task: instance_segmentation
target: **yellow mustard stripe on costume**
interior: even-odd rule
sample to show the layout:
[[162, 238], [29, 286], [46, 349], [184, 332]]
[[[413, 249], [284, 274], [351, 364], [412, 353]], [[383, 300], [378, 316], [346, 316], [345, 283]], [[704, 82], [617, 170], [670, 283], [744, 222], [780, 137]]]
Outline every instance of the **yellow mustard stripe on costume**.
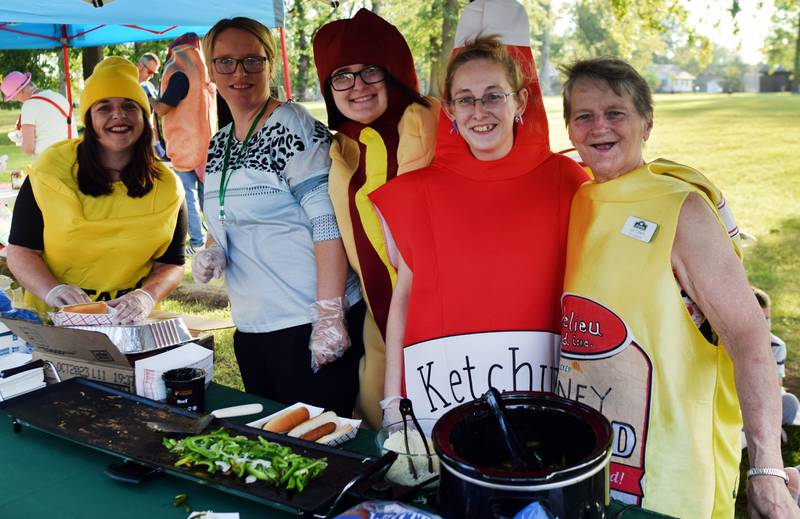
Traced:
[[396, 284], [397, 273], [388, 257], [380, 220], [368, 197], [370, 193], [383, 185], [386, 180], [387, 151], [382, 138], [379, 133], [368, 127], [360, 131], [359, 140], [367, 149], [365, 161], [366, 180], [355, 196], [355, 200], [359, 213], [364, 231], [373, 247], [386, 267], [391, 279], [392, 287]]
[[[153, 259], [162, 256], [172, 239], [178, 215], [183, 199], [182, 185], [170, 170], [159, 164], [160, 176], [151, 192], [140, 198], [130, 198], [122, 182], [114, 183], [112, 194], [97, 197], [81, 194], [77, 182], [77, 148], [80, 139], [55, 144], [39, 157], [34, 166], [36, 173], [30, 177], [35, 199], [47, 202], [40, 204], [44, 223], [44, 261], [58, 282], [72, 284], [90, 291], [93, 299], [113, 298], [119, 290], [131, 289], [152, 271]], [[42, 312], [49, 309], [45, 304], [30, 293], [26, 293], [25, 301], [30, 308]]]
[[[693, 322], [686, 309], [671, 267], [671, 253], [682, 205], [689, 193], [697, 193], [715, 213], [716, 205], [711, 199], [721, 199], [720, 193], [699, 171], [660, 159], [613, 180], [599, 184], [587, 183], [574, 196], [570, 220], [562, 318], [562, 358], [557, 393], [582, 401], [602, 411], [614, 426], [615, 438], [610, 477], [612, 496], [675, 517], [733, 517], [740, 453], [741, 417], [734, 383], [732, 362], [724, 347], [708, 343]], [[656, 229], [651, 237], [628, 230], [631, 219], [641, 228]]]

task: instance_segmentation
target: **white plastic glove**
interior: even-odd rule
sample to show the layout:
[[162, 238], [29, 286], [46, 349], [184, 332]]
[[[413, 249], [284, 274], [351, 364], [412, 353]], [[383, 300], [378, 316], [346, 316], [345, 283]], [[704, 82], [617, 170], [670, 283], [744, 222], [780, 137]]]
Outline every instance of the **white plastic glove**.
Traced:
[[399, 394], [394, 396], [390, 396], [380, 401], [380, 406], [383, 412], [382, 419], [382, 428], [387, 428], [392, 425], [395, 425], [402, 422], [402, 416], [399, 410], [399, 404], [402, 398]]
[[311, 367], [313, 372], [318, 372], [321, 366], [332, 362], [340, 358], [351, 345], [345, 319], [345, 303], [343, 297], [319, 300], [312, 304], [310, 308], [312, 323], [312, 330], [309, 345], [311, 352]]
[[18, 147], [22, 145], [23, 138], [22, 133], [20, 130], [14, 130], [10, 132], [8, 132], [8, 138]]
[[196, 252], [192, 260], [192, 274], [195, 281], [199, 283], [207, 283], [213, 278], [221, 278], [223, 274], [226, 264], [226, 257], [223, 249], [219, 244], [215, 244], [210, 247], [202, 249]]
[[156, 305], [152, 296], [146, 291], [142, 289], [137, 289], [117, 298], [107, 302], [108, 306], [112, 307], [115, 311], [112, 317], [112, 323], [117, 324], [131, 324], [145, 320]]
[[78, 304], [90, 303], [91, 299], [83, 290], [76, 286], [67, 284], [61, 284], [52, 288], [46, 295], [44, 300], [47, 305], [56, 308], [60, 308], [64, 306]]

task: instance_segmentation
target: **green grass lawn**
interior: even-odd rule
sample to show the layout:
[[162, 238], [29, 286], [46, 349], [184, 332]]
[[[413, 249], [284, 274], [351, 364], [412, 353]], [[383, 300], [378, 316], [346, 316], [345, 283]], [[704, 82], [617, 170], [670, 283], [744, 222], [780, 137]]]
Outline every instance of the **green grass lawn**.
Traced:
[[32, 157], [24, 154], [21, 150], [21, 148], [17, 146], [9, 139], [7, 134], [14, 129], [19, 115], [19, 109], [10, 109], [4, 108], [0, 110], [0, 156], [7, 155], [8, 159], [5, 170], [0, 170], [0, 182], [8, 182], [10, 177], [9, 172], [14, 169], [21, 169], [32, 162]]

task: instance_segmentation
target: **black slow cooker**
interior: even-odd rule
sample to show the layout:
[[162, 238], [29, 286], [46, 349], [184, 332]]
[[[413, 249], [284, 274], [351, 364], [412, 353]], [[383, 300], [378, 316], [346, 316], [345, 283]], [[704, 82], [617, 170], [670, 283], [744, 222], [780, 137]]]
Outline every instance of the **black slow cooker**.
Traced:
[[441, 463], [441, 477], [439, 493], [440, 513], [446, 518], [510, 518], [535, 501], [555, 518], [603, 518], [608, 499], [608, 470], [611, 453], [612, 429], [608, 421], [597, 411], [586, 405], [548, 393], [520, 391], [502, 393], [502, 401], [508, 421], [522, 445], [535, 450], [541, 461], [540, 467], [521, 467], [513, 464], [499, 423], [486, 402], [480, 399], [458, 406], [442, 416], [433, 428], [432, 439]]

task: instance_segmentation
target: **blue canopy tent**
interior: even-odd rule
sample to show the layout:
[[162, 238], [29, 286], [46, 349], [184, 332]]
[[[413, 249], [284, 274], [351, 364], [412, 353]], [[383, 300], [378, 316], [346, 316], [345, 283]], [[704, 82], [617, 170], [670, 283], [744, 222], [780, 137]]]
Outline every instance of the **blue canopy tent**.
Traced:
[[[258, 20], [269, 28], [280, 28], [284, 71], [288, 70], [283, 29], [284, 17], [283, 0], [228, 0], [224, 2], [188, 0], [48, 0], [44, 3], [32, 0], [1, 0], [0, 5], [0, 49], [32, 49], [63, 48], [67, 96], [71, 107], [72, 101], [68, 55], [68, 47], [83, 47], [174, 38], [188, 32], [204, 35], [217, 20], [237, 16], [244, 16]], [[288, 73], [284, 73], [287, 95], [291, 95]]]

